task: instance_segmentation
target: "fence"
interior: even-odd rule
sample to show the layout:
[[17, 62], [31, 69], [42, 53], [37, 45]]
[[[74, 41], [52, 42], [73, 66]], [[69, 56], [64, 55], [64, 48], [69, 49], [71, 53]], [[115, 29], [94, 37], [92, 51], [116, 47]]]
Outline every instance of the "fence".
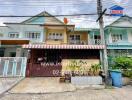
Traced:
[[25, 77], [26, 72], [26, 68], [27, 58], [25, 57], [0, 57], [0, 77]]

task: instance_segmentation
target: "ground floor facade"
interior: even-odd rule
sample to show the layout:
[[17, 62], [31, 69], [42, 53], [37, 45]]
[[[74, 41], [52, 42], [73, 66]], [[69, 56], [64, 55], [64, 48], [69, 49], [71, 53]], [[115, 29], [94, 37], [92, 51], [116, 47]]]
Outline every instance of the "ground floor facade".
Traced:
[[[31, 49], [30, 54], [30, 59], [28, 63], [27, 70], [27, 71], [30, 77], [31, 76], [40, 76], [38, 77], [45, 76], [51, 77], [56, 76], [61, 76], [62, 73], [60, 72], [62, 71], [65, 66], [66, 68], [66, 62], [67, 64], [70, 60], [74, 60], [73, 59], [77, 61], [78, 60], [82, 61], [84, 60], [88, 63], [90, 64], [92, 60], [92, 62], [100, 63], [99, 62], [100, 57], [99, 50], [85, 50], [71, 49], [73, 50], [69, 49], [60, 49], [62, 50], [58, 49]], [[58, 71], [58, 74], [55, 74], [54, 71]]]
[[[67, 66], [69, 66], [69, 62], [73, 61], [73, 60], [77, 63], [84, 63], [86, 67], [87, 66], [91, 66], [93, 64], [99, 64], [100, 62], [100, 50], [104, 48], [104, 46], [98, 46], [80, 45], [25, 45], [24, 48], [29, 50], [30, 51], [28, 55], [29, 55], [28, 57], [27, 72], [27, 76], [36, 77], [54, 77], [60, 76], [62, 75], [62, 71], [65, 71], [65, 68], [67, 71]], [[57, 75], [56, 73], [57, 71]]]

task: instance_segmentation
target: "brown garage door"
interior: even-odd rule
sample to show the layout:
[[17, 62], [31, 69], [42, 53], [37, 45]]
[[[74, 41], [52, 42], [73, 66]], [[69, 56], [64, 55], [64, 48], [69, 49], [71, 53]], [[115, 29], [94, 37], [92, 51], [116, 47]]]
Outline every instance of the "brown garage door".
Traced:
[[61, 71], [62, 67], [59, 63], [59, 65], [51, 65], [53, 66], [49, 65], [45, 66], [38, 64], [29, 64], [28, 67], [27, 71], [29, 75], [27, 76], [36, 77], [57, 77], [61, 76]]

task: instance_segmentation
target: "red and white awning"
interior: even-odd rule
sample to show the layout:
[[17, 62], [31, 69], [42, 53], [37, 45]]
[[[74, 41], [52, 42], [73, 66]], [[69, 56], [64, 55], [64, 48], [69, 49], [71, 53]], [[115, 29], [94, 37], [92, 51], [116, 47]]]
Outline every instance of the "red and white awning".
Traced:
[[27, 44], [29, 45], [24, 45], [21, 47], [28, 49], [103, 49], [106, 47], [103, 45], [55, 45], [41, 44]]

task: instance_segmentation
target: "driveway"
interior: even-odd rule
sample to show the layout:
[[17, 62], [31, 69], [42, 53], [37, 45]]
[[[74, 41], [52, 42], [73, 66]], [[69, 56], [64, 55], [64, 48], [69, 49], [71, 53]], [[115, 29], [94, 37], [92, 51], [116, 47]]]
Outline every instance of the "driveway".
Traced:
[[20, 78], [15, 78], [11, 77], [13, 78], [0, 78], [0, 94], [1, 94], [11, 88], [21, 80], [23, 78], [18, 77]]
[[87, 89], [79, 90], [72, 92], [54, 93], [44, 94], [12, 94], [8, 93], [10, 94], [5, 94], [0, 100], [132, 100], [132, 86], [125, 86], [127, 87], [113, 89], [107, 89], [95, 90]]
[[50, 93], [65, 92], [74, 91], [76, 90], [75, 86], [71, 85], [73, 84], [67, 83], [61, 83], [59, 82], [59, 78], [57, 77], [40, 77], [35, 78], [26, 78], [23, 80], [12, 89], [8, 92], [13, 93]]

